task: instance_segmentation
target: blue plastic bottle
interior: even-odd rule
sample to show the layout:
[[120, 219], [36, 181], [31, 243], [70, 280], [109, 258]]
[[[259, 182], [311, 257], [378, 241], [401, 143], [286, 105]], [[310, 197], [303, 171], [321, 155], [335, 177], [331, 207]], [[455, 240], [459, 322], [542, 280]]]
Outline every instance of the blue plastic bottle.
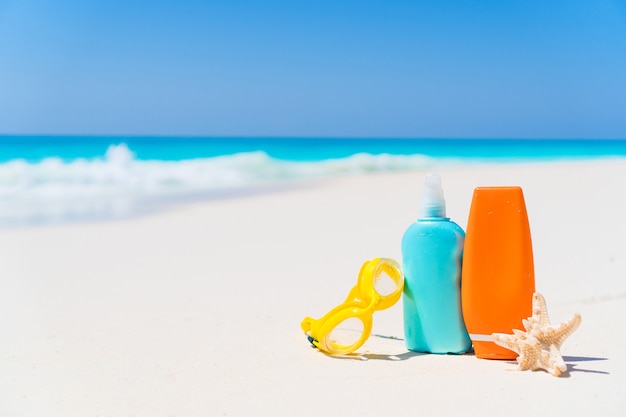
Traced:
[[471, 350], [471, 342], [463, 320], [461, 304], [461, 279], [463, 247], [465, 234], [462, 228], [446, 217], [446, 208], [440, 177], [435, 174], [426, 175], [424, 191], [422, 198], [420, 218], [407, 229], [402, 240], [402, 261], [405, 278], [403, 297], [405, 340], [407, 348], [412, 351], [434, 353], [462, 353]]

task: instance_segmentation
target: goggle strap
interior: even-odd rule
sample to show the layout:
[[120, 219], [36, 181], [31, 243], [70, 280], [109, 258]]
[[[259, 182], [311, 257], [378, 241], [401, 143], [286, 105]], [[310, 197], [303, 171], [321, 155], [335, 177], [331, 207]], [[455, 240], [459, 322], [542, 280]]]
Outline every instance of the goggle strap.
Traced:
[[310, 345], [314, 348], [318, 348], [319, 350], [319, 341], [312, 337], [313, 336], [307, 335], [307, 340], [312, 344]]

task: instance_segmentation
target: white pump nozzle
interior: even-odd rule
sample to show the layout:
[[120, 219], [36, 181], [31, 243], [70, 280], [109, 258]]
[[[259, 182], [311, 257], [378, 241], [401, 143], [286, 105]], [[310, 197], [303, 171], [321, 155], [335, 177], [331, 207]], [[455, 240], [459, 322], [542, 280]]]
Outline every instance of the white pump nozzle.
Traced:
[[441, 177], [437, 174], [428, 174], [425, 178], [424, 189], [421, 201], [421, 217], [446, 217], [446, 206], [441, 181]]

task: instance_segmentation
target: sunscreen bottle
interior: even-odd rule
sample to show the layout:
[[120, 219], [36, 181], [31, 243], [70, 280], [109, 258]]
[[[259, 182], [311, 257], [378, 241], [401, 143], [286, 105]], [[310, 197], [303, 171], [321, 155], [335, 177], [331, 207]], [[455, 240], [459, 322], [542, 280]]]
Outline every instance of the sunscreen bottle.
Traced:
[[501, 333], [512, 334], [512, 329], [522, 329], [522, 320], [532, 315], [532, 299], [535, 289], [533, 255], [530, 231], [523, 193], [521, 187], [478, 187], [474, 191], [468, 222], [463, 263], [462, 305], [465, 323], [473, 343], [476, 357], [491, 359], [515, 359], [518, 355], [514, 352], [496, 345], [492, 342], [491, 333]]
[[405, 278], [403, 297], [405, 342], [410, 351], [434, 353], [462, 353], [471, 349], [471, 342], [466, 330], [462, 314], [461, 299], [461, 279], [464, 233], [461, 227], [446, 217], [446, 207], [440, 177], [434, 173], [426, 176], [421, 205], [420, 217], [406, 230], [402, 240], [402, 262]]

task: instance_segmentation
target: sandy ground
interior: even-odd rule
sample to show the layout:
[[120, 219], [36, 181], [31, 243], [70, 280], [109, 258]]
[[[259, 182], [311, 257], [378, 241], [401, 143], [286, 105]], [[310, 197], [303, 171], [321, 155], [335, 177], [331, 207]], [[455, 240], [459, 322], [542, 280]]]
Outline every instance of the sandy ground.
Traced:
[[420, 355], [408, 352], [403, 345], [401, 304], [375, 314], [373, 335], [353, 358], [332, 358], [310, 347], [298, 325], [305, 315], [319, 317], [343, 300], [354, 283], [362, 262], [373, 257], [390, 257], [400, 261], [400, 239], [406, 227], [417, 217], [424, 172], [362, 176], [306, 184], [300, 188], [182, 206], [154, 215], [129, 220], [0, 231], [0, 318], [3, 330], [0, 346], [0, 417], [41, 416], [151, 416], [342, 415], [365, 416], [459, 415], [467, 412], [493, 416], [584, 415], [623, 416], [626, 407], [626, 199], [626, 160], [471, 166], [441, 169], [450, 217], [465, 228], [474, 186], [519, 185], [524, 189], [533, 238], [537, 289], [546, 296], [552, 322], [559, 323], [579, 311], [584, 321], [561, 349], [570, 370], [568, 378], [556, 378], [544, 372], [515, 372], [515, 362], [479, 360], [472, 355]]

